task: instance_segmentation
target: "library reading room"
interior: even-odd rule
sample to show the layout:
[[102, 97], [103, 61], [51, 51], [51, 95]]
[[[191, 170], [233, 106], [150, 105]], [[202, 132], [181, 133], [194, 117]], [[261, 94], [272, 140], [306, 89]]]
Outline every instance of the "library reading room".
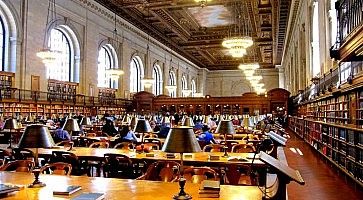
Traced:
[[193, 200], [363, 200], [363, 0], [0, 0], [0, 200], [153, 200]]

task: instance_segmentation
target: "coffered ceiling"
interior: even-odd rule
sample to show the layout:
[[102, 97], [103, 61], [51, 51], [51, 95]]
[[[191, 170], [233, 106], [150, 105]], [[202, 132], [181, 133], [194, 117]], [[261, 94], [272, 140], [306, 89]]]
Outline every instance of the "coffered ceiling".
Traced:
[[[204, 6], [194, 0], [95, 0], [114, 12], [132, 24], [146, 32], [154, 38], [166, 45], [190, 60], [200, 67], [208, 68], [210, 70], [223, 70], [238, 69], [238, 65], [242, 63], [259, 62], [262, 68], [272, 68], [277, 64], [281, 63], [282, 51], [287, 25], [290, 4], [292, 0], [207, 0]], [[234, 34], [252, 36], [254, 42], [254, 46], [247, 48], [247, 55], [240, 59], [233, 58], [221, 44], [224, 38]]]

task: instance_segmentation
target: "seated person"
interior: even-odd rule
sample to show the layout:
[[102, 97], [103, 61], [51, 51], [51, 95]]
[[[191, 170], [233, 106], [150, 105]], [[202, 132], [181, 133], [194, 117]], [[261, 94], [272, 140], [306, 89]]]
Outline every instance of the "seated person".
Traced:
[[121, 127], [119, 133], [120, 133], [120, 137], [121, 137], [123, 141], [132, 141], [136, 142], [138, 138], [136, 136], [134, 132], [130, 130], [129, 126], [124, 125], [124, 126]]
[[240, 124], [240, 122], [236, 116], [232, 121], [232, 124], [236, 126], [239, 126]]
[[60, 126], [54, 131], [53, 138], [55, 143], [58, 143], [62, 141], [71, 141], [71, 137], [69, 133], [65, 130], [62, 129], [62, 126]]
[[199, 130], [203, 128], [203, 125], [201, 121], [199, 119], [197, 122], [196, 120], [194, 127], [192, 127], [196, 130]]
[[102, 133], [105, 133], [106, 136], [113, 136], [111, 137], [115, 136], [118, 132], [115, 127], [113, 123], [113, 121], [112, 121], [108, 119], [107, 118], [105, 125], [103, 125], [102, 129]]
[[159, 138], [166, 138], [169, 132], [170, 128], [170, 123], [166, 123], [162, 124], [162, 125], [158, 134]]
[[215, 141], [211, 132], [209, 132], [209, 127], [206, 125], [204, 125], [202, 129], [203, 132], [199, 135], [198, 134], [198, 139], [199, 141], [203, 141], [207, 144], [216, 144], [216, 141]]
[[154, 122], [156, 121], [150, 121], [150, 125], [153, 130], [153, 132], [159, 132], [160, 131], [160, 127]]

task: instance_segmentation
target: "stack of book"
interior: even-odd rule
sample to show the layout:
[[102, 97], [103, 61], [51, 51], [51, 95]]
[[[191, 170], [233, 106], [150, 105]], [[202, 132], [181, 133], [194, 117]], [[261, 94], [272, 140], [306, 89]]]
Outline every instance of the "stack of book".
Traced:
[[219, 181], [205, 180], [201, 183], [201, 185], [199, 191], [199, 198], [219, 198], [220, 194], [220, 183]]

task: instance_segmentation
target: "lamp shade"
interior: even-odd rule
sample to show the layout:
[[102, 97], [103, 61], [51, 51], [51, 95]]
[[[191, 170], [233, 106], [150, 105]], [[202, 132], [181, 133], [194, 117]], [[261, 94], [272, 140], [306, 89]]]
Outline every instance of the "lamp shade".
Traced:
[[3, 129], [18, 129], [18, 127], [17, 120], [15, 119], [7, 119], [5, 122]]
[[39, 124], [35, 124], [27, 126], [24, 132], [19, 141], [18, 146], [20, 148], [49, 148], [54, 146], [55, 145], [52, 137], [50, 134], [49, 130], [46, 126]]
[[172, 153], [187, 153], [200, 152], [201, 150], [200, 146], [197, 140], [194, 132], [192, 127], [181, 126], [177, 127], [171, 128], [166, 139], [164, 144], [162, 148], [162, 151]]
[[152, 130], [150, 125], [148, 121], [144, 119], [138, 119], [136, 125], [134, 129], [134, 132], [140, 133], [144, 133], [153, 132], [153, 130]]
[[163, 116], [162, 123], [163, 124], [170, 123], [170, 117], [166, 116], [164, 118]]
[[192, 118], [188, 117], [186, 117], [182, 123], [182, 126], [194, 127], [195, 126]]
[[81, 123], [81, 125], [88, 126], [92, 125], [91, 121], [89, 117], [83, 117]]
[[76, 119], [67, 119], [67, 120], [62, 129], [68, 131], [70, 134], [73, 131], [80, 131], [80, 129]]
[[216, 130], [215, 133], [224, 134], [234, 134], [235, 132], [235, 130], [233, 126], [232, 121], [227, 120], [223, 120], [221, 121], [220, 121]]
[[242, 127], [248, 127], [249, 125], [249, 118], [245, 117], [244, 117], [241, 124]]

